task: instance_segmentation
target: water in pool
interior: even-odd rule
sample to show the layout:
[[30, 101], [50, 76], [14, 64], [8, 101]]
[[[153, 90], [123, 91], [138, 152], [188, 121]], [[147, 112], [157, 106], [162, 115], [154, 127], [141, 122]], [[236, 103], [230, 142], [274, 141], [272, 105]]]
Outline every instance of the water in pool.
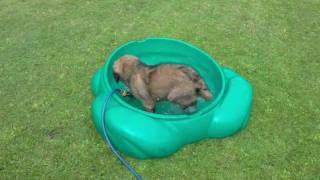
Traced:
[[[182, 110], [179, 105], [176, 104], [168, 101], [161, 101], [156, 103], [155, 112], [155, 113], [160, 114], [172, 115], [183, 114], [191, 114], [195, 112], [200, 109], [205, 107], [207, 103], [204, 99], [200, 98], [198, 98], [196, 107], [190, 107], [185, 110]], [[139, 100], [134, 97], [130, 96], [126, 97], [122, 97], [127, 103], [134, 107], [139, 109], [144, 110], [144, 108]]]

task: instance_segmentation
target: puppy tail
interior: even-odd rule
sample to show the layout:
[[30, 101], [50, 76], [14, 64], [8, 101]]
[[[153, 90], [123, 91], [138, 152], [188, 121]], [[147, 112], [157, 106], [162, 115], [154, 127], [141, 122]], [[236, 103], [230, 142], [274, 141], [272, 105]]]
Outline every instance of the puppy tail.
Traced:
[[197, 90], [197, 94], [207, 100], [209, 100], [213, 98], [213, 97], [212, 93], [208, 90], [208, 88], [202, 79], [198, 79], [198, 81], [196, 83]]
[[213, 98], [213, 96], [211, 92], [209, 91], [207, 86], [196, 71], [189, 67], [183, 66], [185, 65], [181, 65], [177, 68], [181, 70], [195, 83], [196, 86], [197, 94], [198, 95], [204, 98], [204, 99], [209, 100]]
[[208, 90], [200, 90], [198, 94], [200, 96], [207, 100], [209, 100], [213, 98], [213, 97], [212, 93]]

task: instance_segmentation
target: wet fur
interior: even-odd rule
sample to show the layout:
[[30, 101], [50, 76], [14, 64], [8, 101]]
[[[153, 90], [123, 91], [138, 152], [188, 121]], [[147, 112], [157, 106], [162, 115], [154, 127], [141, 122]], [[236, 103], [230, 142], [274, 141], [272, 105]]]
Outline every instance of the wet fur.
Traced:
[[212, 95], [207, 86], [196, 71], [187, 66], [178, 64], [161, 64], [153, 66], [149, 66], [141, 62], [137, 57], [130, 55], [125, 55], [116, 60], [113, 65], [114, 75], [116, 79], [122, 81], [130, 88], [131, 92], [137, 99], [141, 100], [146, 111], [153, 112], [155, 111], [155, 104], [157, 101], [166, 100], [179, 104], [184, 109], [197, 104], [197, 96], [200, 96], [207, 100], [211, 100]]

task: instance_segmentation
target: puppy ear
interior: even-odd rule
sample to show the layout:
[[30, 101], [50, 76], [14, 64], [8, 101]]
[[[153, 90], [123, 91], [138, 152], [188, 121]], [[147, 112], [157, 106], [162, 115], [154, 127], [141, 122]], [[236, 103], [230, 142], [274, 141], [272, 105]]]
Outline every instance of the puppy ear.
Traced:
[[148, 91], [148, 89], [144, 80], [141, 76], [140, 74], [135, 74], [137, 75], [132, 76], [132, 78], [130, 82], [131, 89], [133, 94], [143, 100], [148, 100], [152, 99]]
[[142, 77], [145, 83], [148, 84], [149, 84], [150, 80], [150, 77], [151, 73], [155, 70], [153, 69], [149, 68], [151, 69], [145, 69], [144, 71], [144, 75]]

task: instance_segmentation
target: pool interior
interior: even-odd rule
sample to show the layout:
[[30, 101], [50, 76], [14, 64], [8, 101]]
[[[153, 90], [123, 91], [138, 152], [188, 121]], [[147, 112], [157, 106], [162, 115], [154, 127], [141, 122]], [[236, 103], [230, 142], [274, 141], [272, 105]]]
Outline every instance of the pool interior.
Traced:
[[[172, 103], [168, 101], [161, 101], [156, 103], [155, 113], [168, 115], [191, 114], [197, 112], [197, 110], [203, 109], [215, 100], [219, 93], [221, 93], [222, 85], [222, 79], [221, 75], [219, 71], [219, 67], [207, 56], [205, 56], [192, 48], [191, 49], [187, 47], [186, 49], [182, 48], [171, 47], [166, 44], [166, 49], [159, 50], [159, 48], [155, 48], [159, 51], [145, 51], [139, 52], [139, 49], [143, 49], [145, 47], [139, 47], [142, 43], [135, 43], [134, 46], [129, 46], [129, 48], [124, 48], [119, 50], [112, 58], [108, 68], [108, 80], [112, 88], [113, 87], [119, 87], [124, 89], [128, 89], [123, 83], [119, 82], [120, 83], [115, 82], [112, 72], [112, 63], [121, 56], [127, 54], [131, 54], [137, 56], [144, 63], [150, 65], [169, 63], [184, 64], [196, 70], [205, 81], [209, 89], [213, 95], [213, 100], [207, 101], [202, 98], [198, 97], [197, 103], [196, 107], [190, 108], [186, 110], [182, 110], [179, 105]], [[124, 97], [120, 96], [121, 99], [126, 102], [130, 105], [134, 107], [139, 109], [144, 110], [141, 102], [137, 99], [133, 97]], [[196, 109], [195, 111], [192, 109]]]
[[[170, 115], [187, 114], [191, 114], [196, 112], [196, 110], [206, 107], [209, 102], [204, 100], [204, 99], [199, 97], [197, 100], [197, 105], [186, 109], [184, 110], [178, 105], [169, 101], [160, 101], [156, 103], [155, 112], [155, 113], [160, 114]], [[139, 100], [132, 96], [128, 96], [124, 97], [123, 96], [119, 96], [120, 98], [132, 106], [142, 110], [144, 110], [144, 108]], [[120, 86], [123, 89], [129, 89], [122, 83], [121, 82]]]

